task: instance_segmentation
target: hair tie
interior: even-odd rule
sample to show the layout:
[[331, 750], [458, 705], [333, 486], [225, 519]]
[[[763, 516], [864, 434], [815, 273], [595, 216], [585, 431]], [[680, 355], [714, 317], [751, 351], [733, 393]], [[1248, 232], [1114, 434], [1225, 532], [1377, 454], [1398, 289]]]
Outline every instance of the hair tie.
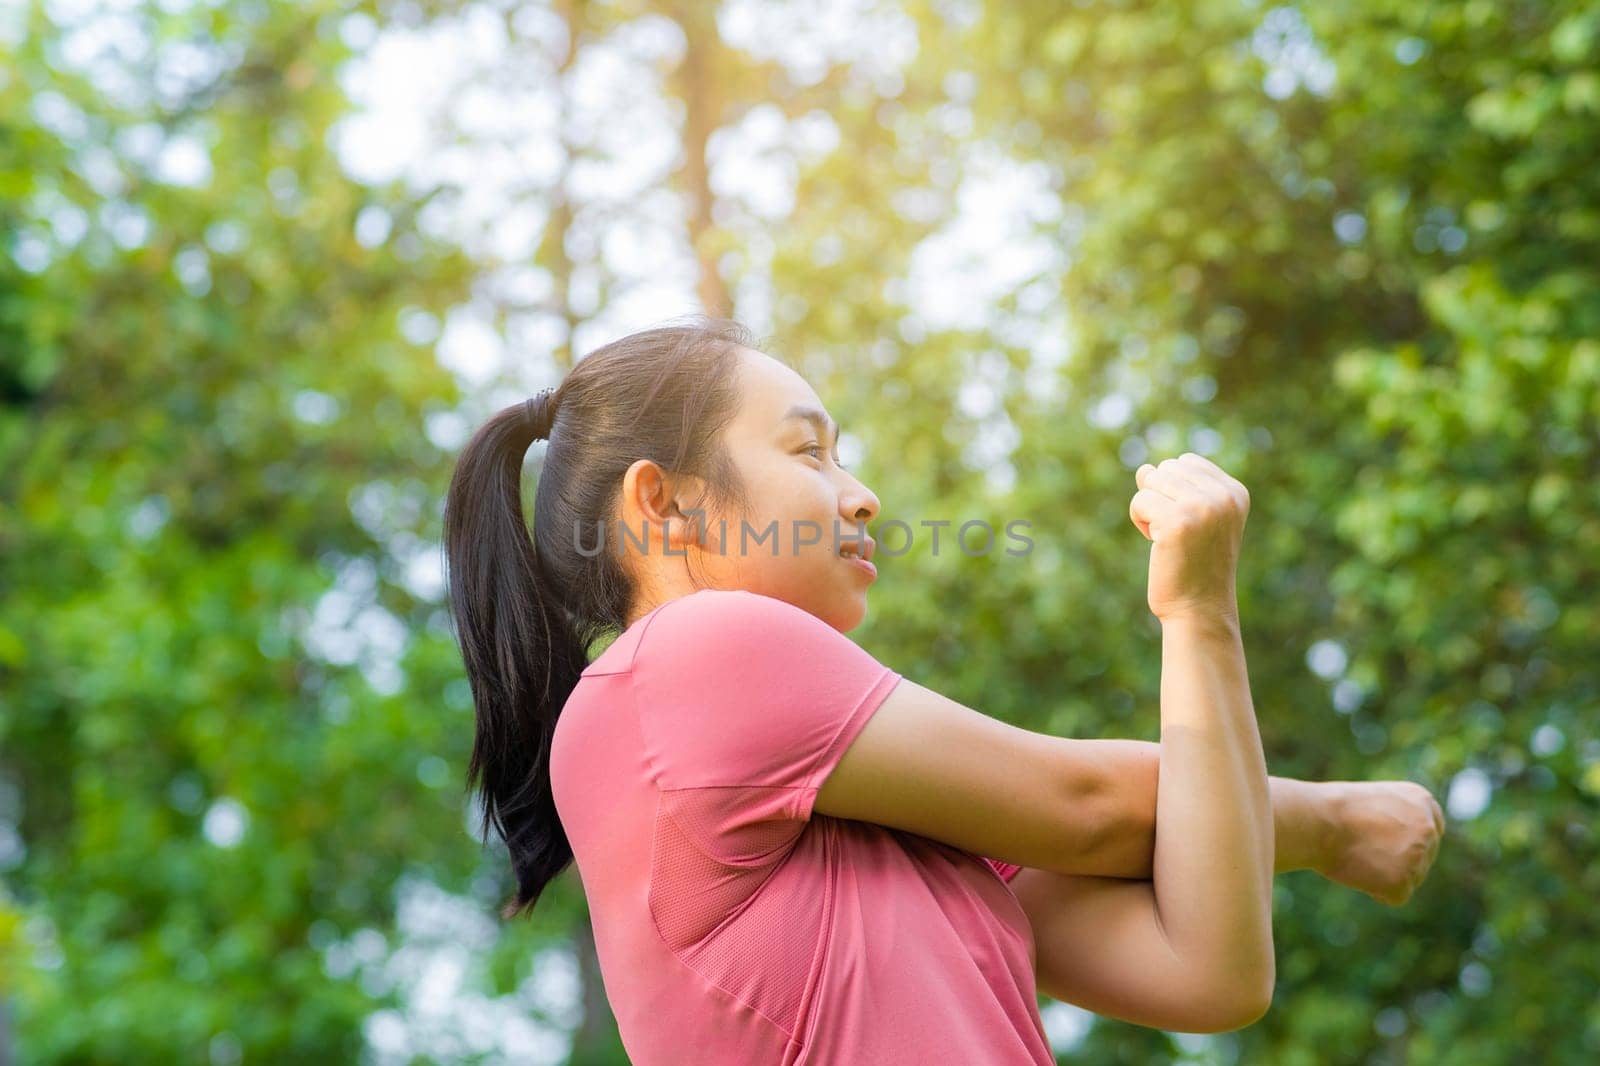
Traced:
[[524, 402], [524, 420], [535, 439], [548, 439], [553, 424], [556, 404], [552, 398], [556, 390], [552, 388], [546, 388]]

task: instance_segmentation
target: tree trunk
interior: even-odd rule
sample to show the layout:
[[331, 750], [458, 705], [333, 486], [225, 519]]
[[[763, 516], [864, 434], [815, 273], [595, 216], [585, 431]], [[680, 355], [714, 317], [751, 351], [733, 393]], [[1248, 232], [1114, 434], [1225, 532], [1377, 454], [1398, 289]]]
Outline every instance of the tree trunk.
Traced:
[[565, 328], [563, 345], [553, 356], [563, 374], [571, 369], [575, 360], [572, 341], [578, 322], [570, 301], [570, 282], [573, 265], [566, 249], [566, 237], [575, 217], [568, 186], [575, 148], [567, 141], [567, 124], [571, 109], [567, 82], [569, 73], [576, 63], [584, 25], [572, 0], [557, 0], [554, 7], [564, 24], [568, 37], [567, 52], [554, 72], [558, 110], [557, 136], [563, 155], [562, 166], [550, 192], [550, 215], [536, 258], [548, 270], [553, 282], [552, 308], [562, 318]]
[[616, 1025], [604, 988], [590, 919], [586, 913], [573, 929], [572, 944], [578, 962], [582, 994], [583, 1019], [574, 1035], [570, 1066], [584, 1066], [615, 1063], [620, 1060], [621, 1047]]
[[0, 997], [0, 1066], [12, 1066], [15, 1060], [12, 1050], [12, 1036], [10, 1023], [9, 1000]]
[[675, 88], [686, 110], [681, 144], [685, 160], [678, 177], [689, 202], [688, 235], [699, 266], [697, 293], [705, 313], [724, 318], [732, 313], [732, 300], [718, 269], [715, 224], [713, 218], [714, 197], [709, 182], [709, 169], [706, 153], [710, 137], [717, 127], [721, 103], [716, 86], [717, 61], [721, 46], [714, 19], [715, 6], [692, 2], [675, 4], [672, 16], [684, 33], [687, 44], [684, 59], [677, 74]]

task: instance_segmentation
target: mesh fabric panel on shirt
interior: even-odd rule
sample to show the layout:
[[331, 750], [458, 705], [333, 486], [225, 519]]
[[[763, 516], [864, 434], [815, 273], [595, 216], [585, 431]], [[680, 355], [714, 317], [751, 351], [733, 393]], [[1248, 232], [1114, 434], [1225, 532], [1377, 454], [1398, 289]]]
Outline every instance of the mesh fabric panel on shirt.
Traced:
[[690, 790], [667, 793], [658, 804], [653, 835], [649, 905], [658, 929], [668, 946], [691, 969], [793, 1034], [807, 977], [817, 948], [822, 913], [824, 869], [816, 870], [817, 886], [801, 901], [762, 890], [793, 850], [782, 846], [796, 839], [795, 825], [775, 823], [744, 827], [739, 834], [742, 845], [769, 843], [762, 860], [736, 865], [711, 858], [693, 842], [714, 830], [707, 824], [693, 826], [693, 836], [679, 821], [710, 823], [717, 816], [701, 813]]

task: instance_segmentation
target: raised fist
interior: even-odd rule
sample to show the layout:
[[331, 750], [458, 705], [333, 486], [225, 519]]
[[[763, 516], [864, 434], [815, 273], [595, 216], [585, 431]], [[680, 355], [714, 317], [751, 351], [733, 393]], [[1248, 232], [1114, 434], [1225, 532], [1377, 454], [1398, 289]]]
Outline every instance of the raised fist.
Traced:
[[1155, 465], [1144, 464], [1134, 473], [1138, 489], [1130, 503], [1130, 519], [1152, 543], [1148, 583], [1148, 605], [1163, 622], [1185, 615], [1237, 615], [1235, 575], [1242, 533], [1250, 505], [1249, 493], [1244, 486], [1209, 460], [1191, 452]]
[[1329, 880], [1351, 887], [1391, 906], [1403, 904], [1424, 880], [1436, 856], [1446, 826], [1443, 812], [1432, 794], [1420, 784], [1407, 781], [1378, 781], [1370, 782], [1332, 782], [1328, 784], [1338, 789], [1333, 807], [1335, 828], [1325, 855], [1316, 867]]

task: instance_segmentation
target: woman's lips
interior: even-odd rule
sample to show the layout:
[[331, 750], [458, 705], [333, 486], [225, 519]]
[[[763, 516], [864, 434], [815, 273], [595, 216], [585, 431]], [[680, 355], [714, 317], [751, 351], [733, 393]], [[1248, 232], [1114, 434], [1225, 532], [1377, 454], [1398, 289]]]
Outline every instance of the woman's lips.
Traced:
[[856, 556], [847, 554], [840, 557], [865, 572], [875, 579], [877, 575], [877, 570], [874, 564], [868, 560], [862, 559]]

